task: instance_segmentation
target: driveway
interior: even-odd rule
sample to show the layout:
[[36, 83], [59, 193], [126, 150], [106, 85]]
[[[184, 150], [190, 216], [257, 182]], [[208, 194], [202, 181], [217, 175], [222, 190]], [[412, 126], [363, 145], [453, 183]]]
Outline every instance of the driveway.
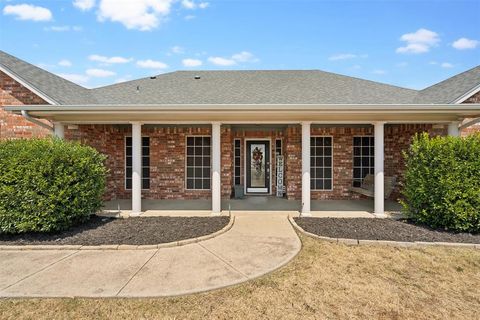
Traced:
[[148, 297], [181, 295], [215, 289], [243, 282], [257, 277], [283, 266], [299, 252], [301, 243], [285, 215], [237, 215], [235, 223], [231, 230], [215, 238], [185, 246], [146, 250], [26, 250], [19, 251], [7, 250], [0, 251], [0, 297], [6, 297]]

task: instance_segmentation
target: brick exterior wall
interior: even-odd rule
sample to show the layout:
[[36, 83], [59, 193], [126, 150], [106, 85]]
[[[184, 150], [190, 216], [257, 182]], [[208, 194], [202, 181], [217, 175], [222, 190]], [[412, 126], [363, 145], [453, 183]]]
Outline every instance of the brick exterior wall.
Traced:
[[13, 114], [4, 110], [3, 106], [8, 105], [24, 105], [49, 104], [33, 93], [18, 82], [10, 77], [6, 74], [0, 71], [0, 139], [19, 138], [42, 137], [50, 135], [49, 131], [26, 120], [21, 116]]
[[[461, 134], [463, 135], [461, 136], [465, 136], [476, 133], [480, 133], [480, 123], [478, 123], [462, 130]], [[468, 104], [469, 103], [473, 103], [480, 104], [480, 92], [477, 93], [466, 100], [462, 103]], [[467, 119], [464, 121], [468, 121], [473, 119]]]
[[[142, 129], [142, 136], [150, 136], [150, 189], [141, 191], [144, 199], [211, 199], [211, 190], [187, 190], [185, 186], [185, 169], [186, 137], [192, 135], [211, 135], [210, 126], [191, 127], [187, 126], [169, 127], [144, 125]], [[275, 139], [282, 139], [283, 153], [285, 157], [285, 182], [287, 199], [301, 200], [301, 125], [289, 125], [284, 129], [266, 129], [262, 130], [236, 129], [224, 125], [221, 129], [221, 168], [222, 198], [227, 199], [232, 195], [234, 170], [233, 159], [233, 140], [237, 138], [241, 140], [241, 183], [244, 184], [245, 166], [245, 139], [270, 139], [271, 143], [272, 194], [275, 194]], [[67, 139], [79, 141], [95, 148], [108, 156], [106, 164], [110, 171], [108, 176], [106, 200], [130, 198], [131, 192], [125, 189], [125, 137], [131, 135], [131, 125], [82, 125], [75, 129], [65, 129], [65, 135]], [[311, 136], [331, 136], [333, 140], [333, 190], [326, 191], [312, 190], [311, 196], [313, 200], [328, 200], [359, 199], [364, 197], [348, 190], [352, 184], [353, 174], [353, 137], [358, 136], [373, 136], [373, 126], [336, 126], [322, 127], [312, 126]], [[420, 132], [427, 132], [432, 135], [447, 135], [446, 125], [418, 124], [399, 125], [385, 125], [385, 175], [395, 175], [401, 183], [404, 164], [402, 152], [407, 149], [414, 135]], [[400, 197], [398, 184], [390, 199], [395, 199]]]

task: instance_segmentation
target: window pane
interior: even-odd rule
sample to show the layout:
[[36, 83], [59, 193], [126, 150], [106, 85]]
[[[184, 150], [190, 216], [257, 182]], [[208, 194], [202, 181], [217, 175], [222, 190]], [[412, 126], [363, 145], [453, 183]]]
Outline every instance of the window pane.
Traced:
[[194, 182], [194, 188], [197, 189], [201, 189], [203, 188], [202, 183], [202, 179], [195, 179]]
[[187, 179], [187, 189], [194, 189], [194, 180], [192, 179]]
[[316, 189], [318, 190], [322, 190], [324, 189], [323, 184], [323, 180], [319, 179], [317, 179], [316, 182]]
[[126, 137], [126, 146], [127, 146], [131, 147], [132, 145], [132, 138], [130, 137]]
[[328, 137], [327, 137], [325, 138], [324, 139], [324, 145], [327, 146], [332, 146], [332, 138]]
[[361, 142], [361, 138], [359, 137], [354, 137], [354, 146], [360, 146]]
[[209, 156], [210, 154], [210, 146], [205, 147], [204, 145], [203, 150], [203, 155], [205, 155]]
[[210, 164], [210, 157], [203, 157], [203, 166], [208, 166], [209, 168]]
[[142, 189], [150, 189], [150, 180], [148, 179], [142, 179]]
[[210, 141], [210, 137], [203, 137], [203, 145], [208, 146], [210, 146], [211, 142]]
[[202, 173], [202, 168], [195, 168], [194, 175], [195, 178], [201, 178], [203, 174]]
[[327, 156], [331, 156], [332, 154], [332, 148], [330, 147], [328, 147], [324, 149], [324, 155]]
[[332, 180], [330, 179], [328, 179], [324, 181], [324, 189], [327, 190], [328, 190], [332, 189]]
[[187, 157], [187, 166], [192, 167], [190, 166], [194, 166], [194, 157]]
[[203, 189], [210, 189], [210, 179], [203, 179]]
[[150, 165], [150, 158], [148, 157], [143, 157], [142, 160], [142, 166], [147, 167]]
[[327, 167], [331, 167], [332, 165], [332, 158], [330, 157], [325, 157], [324, 160], [324, 166]]
[[202, 137], [196, 137], [194, 138], [195, 142], [194, 141], [195, 145], [196, 146], [201, 146], [202, 144]]
[[193, 177], [194, 173], [194, 168], [192, 167], [187, 167], [187, 177]]
[[127, 157], [126, 160], [126, 166], [127, 166], [131, 167], [132, 165], [132, 157]]
[[193, 146], [194, 144], [194, 138], [192, 137], [187, 137], [187, 145], [189, 146]]
[[210, 176], [210, 168], [203, 168], [203, 178], [209, 178]]
[[187, 147], [187, 155], [194, 155], [194, 147]]
[[126, 168], [126, 176], [127, 178], [131, 178], [132, 176], [132, 168]]
[[202, 157], [200, 156], [196, 156], [195, 159], [195, 166], [202, 166]]
[[127, 178], [126, 181], [126, 183], [125, 188], [127, 189], [131, 189], [132, 187], [132, 180]]
[[332, 176], [332, 170], [330, 169], [325, 169], [324, 172], [324, 177], [327, 178], [331, 178]]
[[149, 168], [143, 168], [142, 171], [142, 178], [149, 178], [150, 176], [150, 172]]

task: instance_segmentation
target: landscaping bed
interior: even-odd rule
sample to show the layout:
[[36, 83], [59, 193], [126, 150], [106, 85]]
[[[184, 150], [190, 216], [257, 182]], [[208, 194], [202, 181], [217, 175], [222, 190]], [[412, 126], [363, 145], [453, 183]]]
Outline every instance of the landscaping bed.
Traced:
[[383, 240], [409, 242], [419, 241], [424, 242], [446, 242], [469, 243], [480, 243], [480, 234], [459, 233], [455, 233], [444, 231], [434, 230], [427, 227], [413, 224], [405, 220], [378, 219], [368, 218], [317, 218], [304, 217], [300, 218], [294, 218], [296, 223], [307, 232], [322, 236], [334, 238], [341, 238], [365, 240]]
[[229, 217], [224, 216], [218, 217], [139, 217], [124, 219], [119, 219], [102, 217], [94, 215], [86, 223], [76, 226], [67, 231], [55, 233], [27, 233], [15, 235], [7, 234], [0, 234], [0, 245], [114, 245], [118, 244], [135, 245], [148, 245], [178, 241], [207, 235], [220, 230], [226, 226], [229, 222]]

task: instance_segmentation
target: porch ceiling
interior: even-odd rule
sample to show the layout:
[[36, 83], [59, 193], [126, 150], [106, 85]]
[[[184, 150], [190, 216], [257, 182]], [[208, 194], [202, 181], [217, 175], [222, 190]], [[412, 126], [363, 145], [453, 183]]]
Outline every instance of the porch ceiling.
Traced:
[[33, 117], [48, 119], [54, 121], [76, 123], [126, 123], [137, 121], [148, 123], [188, 122], [205, 123], [215, 121], [235, 123], [253, 123], [257, 122], [288, 123], [304, 121], [321, 122], [335, 122], [368, 123], [377, 121], [398, 122], [440, 122], [455, 121], [465, 118], [471, 118], [480, 117], [480, 104], [456, 105], [446, 104], [448, 105], [133, 105], [122, 106], [104, 105], [76, 106], [53, 106], [49, 105], [31, 106], [7, 106], [6, 110], [19, 114], [25, 109]]

